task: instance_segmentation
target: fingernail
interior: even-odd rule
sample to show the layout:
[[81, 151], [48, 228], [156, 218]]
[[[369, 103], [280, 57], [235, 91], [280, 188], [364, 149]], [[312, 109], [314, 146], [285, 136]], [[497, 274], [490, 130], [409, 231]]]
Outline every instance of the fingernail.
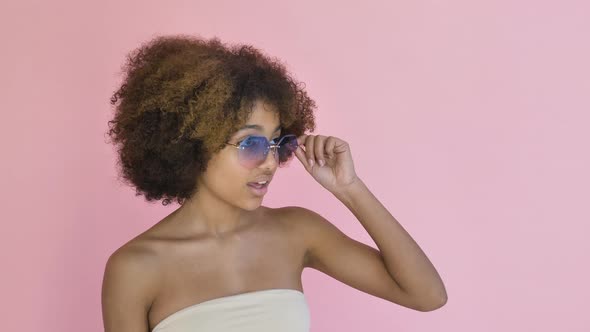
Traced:
[[324, 160], [319, 160], [318, 162], [320, 166], [324, 166], [325, 163]]
[[308, 159], [308, 161], [310, 165], [310, 167], [313, 166], [314, 162], [313, 159]]

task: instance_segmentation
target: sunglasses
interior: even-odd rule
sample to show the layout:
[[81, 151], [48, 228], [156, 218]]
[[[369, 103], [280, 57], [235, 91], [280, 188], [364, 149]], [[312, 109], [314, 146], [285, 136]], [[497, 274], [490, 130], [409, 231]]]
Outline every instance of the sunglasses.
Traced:
[[241, 165], [248, 168], [255, 168], [265, 161], [270, 150], [274, 149], [273, 153], [280, 167], [285, 166], [289, 160], [291, 160], [294, 153], [298, 146], [297, 136], [293, 134], [281, 136], [277, 143], [270, 143], [266, 137], [262, 136], [249, 136], [236, 144], [227, 142], [225, 143], [238, 148], [238, 159]]

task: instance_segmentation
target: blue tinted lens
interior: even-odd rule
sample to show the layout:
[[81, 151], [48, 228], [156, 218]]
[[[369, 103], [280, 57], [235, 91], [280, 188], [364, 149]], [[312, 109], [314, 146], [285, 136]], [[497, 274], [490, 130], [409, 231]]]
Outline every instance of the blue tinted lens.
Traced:
[[294, 153], [298, 146], [296, 135], [289, 134], [291, 135], [286, 135], [281, 138], [278, 143], [279, 147], [278, 148], [279, 164], [284, 164], [288, 162], [292, 157]]
[[[269, 141], [263, 136], [250, 136], [240, 142], [239, 149], [240, 147], [238, 157], [241, 164], [249, 168], [253, 168], [258, 166], [266, 160], [270, 147]], [[298, 143], [295, 135], [289, 134], [271, 142], [278, 141], [277, 146], [278, 144], [276, 155], [278, 159], [279, 166], [284, 166], [292, 157], [298, 146]]]
[[268, 153], [270, 147], [268, 141], [266, 137], [260, 136], [249, 136], [240, 143], [239, 148], [238, 158], [242, 165], [247, 167], [252, 168], [257, 166], [265, 160]]

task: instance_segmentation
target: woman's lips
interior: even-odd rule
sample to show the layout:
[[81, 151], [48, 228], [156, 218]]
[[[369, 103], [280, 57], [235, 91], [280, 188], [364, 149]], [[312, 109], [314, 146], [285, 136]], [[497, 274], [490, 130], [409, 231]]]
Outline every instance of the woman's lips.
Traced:
[[249, 183], [246, 185], [250, 188], [251, 192], [257, 196], [262, 196], [267, 193], [269, 182], [265, 183], [267, 184], [262, 185], [255, 183]]

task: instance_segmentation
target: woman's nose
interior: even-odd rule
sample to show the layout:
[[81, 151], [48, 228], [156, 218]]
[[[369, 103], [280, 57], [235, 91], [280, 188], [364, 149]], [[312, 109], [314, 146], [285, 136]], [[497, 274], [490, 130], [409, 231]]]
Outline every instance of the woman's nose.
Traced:
[[[267, 165], [267, 164], [272, 165], [272, 167], [274, 167], [279, 164], [278, 163], [279, 159], [278, 154], [278, 149], [275, 145], [275, 147], [271, 147], [266, 157], [266, 159], [262, 165], [263, 166]], [[269, 164], [269, 160], [270, 160], [270, 164]]]

